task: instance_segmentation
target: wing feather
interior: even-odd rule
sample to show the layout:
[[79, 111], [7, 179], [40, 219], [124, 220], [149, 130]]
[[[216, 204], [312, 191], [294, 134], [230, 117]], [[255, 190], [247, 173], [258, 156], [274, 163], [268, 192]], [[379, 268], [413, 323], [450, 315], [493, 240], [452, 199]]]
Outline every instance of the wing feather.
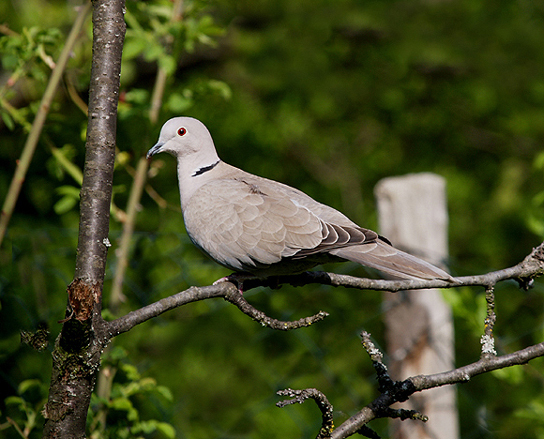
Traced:
[[317, 202], [302, 192], [282, 184], [243, 173], [234, 178], [215, 179], [200, 187], [193, 195], [183, 210], [187, 231], [193, 242], [214, 260], [236, 271], [246, 271], [268, 275], [274, 271], [267, 268], [271, 266], [280, 267], [278, 273], [307, 269], [330, 258], [348, 259], [380, 270], [396, 277], [421, 278], [450, 278], [447, 273], [415, 257], [397, 250], [371, 230], [361, 228], [335, 209]]

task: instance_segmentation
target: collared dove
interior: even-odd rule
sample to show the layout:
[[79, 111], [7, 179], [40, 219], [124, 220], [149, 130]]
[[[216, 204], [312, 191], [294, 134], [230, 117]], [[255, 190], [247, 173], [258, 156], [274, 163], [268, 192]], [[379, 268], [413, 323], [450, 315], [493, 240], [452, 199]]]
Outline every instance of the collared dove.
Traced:
[[199, 120], [189, 117], [174, 117], [162, 126], [158, 142], [147, 153], [147, 159], [158, 153], [166, 152], [176, 157], [181, 204], [186, 230], [193, 243], [218, 263], [232, 270], [263, 278], [270, 276], [300, 273], [325, 262], [349, 260], [380, 270], [390, 277], [408, 279], [432, 279], [453, 280], [448, 273], [418, 258], [394, 248], [387, 239], [370, 230], [360, 227], [340, 212], [316, 201], [301, 191], [281, 183], [247, 173], [220, 160], [208, 129]]

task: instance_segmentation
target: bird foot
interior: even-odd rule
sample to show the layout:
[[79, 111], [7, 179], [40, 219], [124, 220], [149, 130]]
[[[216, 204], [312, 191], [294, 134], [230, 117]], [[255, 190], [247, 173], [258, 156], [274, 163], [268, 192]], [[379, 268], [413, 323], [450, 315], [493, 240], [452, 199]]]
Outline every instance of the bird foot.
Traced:
[[220, 283], [227, 282], [232, 283], [236, 285], [240, 294], [243, 295], [243, 282], [249, 280], [253, 280], [257, 278], [255, 276], [248, 273], [232, 273], [231, 275], [221, 278], [212, 283], [216, 285]]

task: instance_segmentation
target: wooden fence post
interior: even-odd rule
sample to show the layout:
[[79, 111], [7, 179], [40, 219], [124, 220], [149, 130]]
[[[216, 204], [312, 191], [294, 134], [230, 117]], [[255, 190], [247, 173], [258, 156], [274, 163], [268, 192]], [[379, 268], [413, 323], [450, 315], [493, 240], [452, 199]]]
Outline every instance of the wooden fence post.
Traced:
[[[444, 301], [440, 290], [418, 290], [394, 294], [384, 293], [384, 300], [387, 350], [389, 358], [389, 367], [393, 379], [400, 380], [419, 374], [429, 374], [450, 370], [454, 365], [454, 339], [453, 322], [450, 308]], [[438, 175], [424, 173], [384, 179], [380, 181], [375, 189], [379, 214], [380, 233], [390, 239], [395, 246], [441, 267], [448, 256], [447, 237], [447, 226], [448, 222], [444, 179]], [[455, 386], [446, 386], [413, 395], [408, 402], [398, 407], [417, 410], [430, 417], [428, 422], [393, 420], [391, 424], [392, 432], [391, 437], [395, 439], [458, 439], [459, 433]]]

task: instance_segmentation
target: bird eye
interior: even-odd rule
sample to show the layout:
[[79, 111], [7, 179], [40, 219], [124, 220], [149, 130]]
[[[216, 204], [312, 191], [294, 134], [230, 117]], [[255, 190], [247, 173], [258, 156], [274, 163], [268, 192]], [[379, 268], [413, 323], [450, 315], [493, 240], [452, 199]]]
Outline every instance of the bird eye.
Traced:
[[185, 135], [187, 131], [186, 128], [182, 127], [181, 127], [177, 130], [177, 134], [180, 136], [184, 136]]

